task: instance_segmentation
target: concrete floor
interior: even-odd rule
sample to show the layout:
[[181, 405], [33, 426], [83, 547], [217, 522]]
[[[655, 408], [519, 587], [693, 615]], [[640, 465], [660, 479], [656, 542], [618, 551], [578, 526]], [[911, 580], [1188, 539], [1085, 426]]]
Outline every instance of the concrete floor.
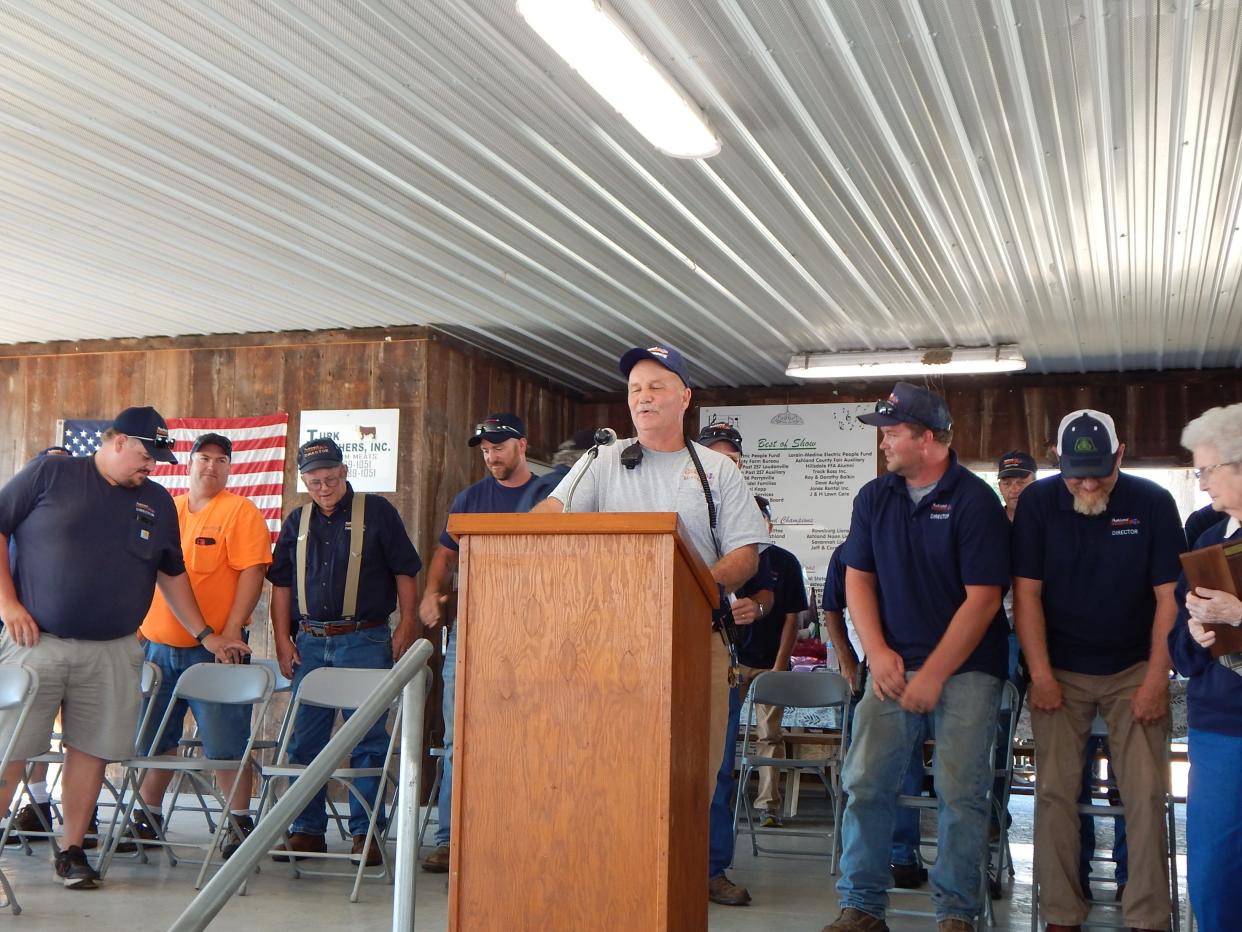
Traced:
[[[101, 890], [68, 892], [53, 875], [44, 843], [29, 858], [12, 846], [2, 860], [24, 911], [15, 921], [23, 931], [80, 929], [84, 932], [166, 929], [191, 901], [196, 870], [187, 863], [174, 868], [158, 856], [146, 865], [132, 859], [115, 861]], [[292, 878], [288, 866], [266, 862], [251, 882], [247, 897], [235, 897], [219, 916], [214, 927], [288, 931], [297, 928], [382, 928], [390, 926], [392, 888], [381, 882], [365, 883], [358, 904], [348, 903], [348, 882], [339, 878]], [[711, 932], [776, 929], [815, 932], [836, 915], [835, 878], [828, 877], [826, 860], [752, 856], [747, 840], [741, 837], [732, 878], [750, 889], [754, 903], [746, 908], [710, 907]], [[998, 929], [1030, 930], [1031, 880], [1031, 797], [1015, 797], [1010, 808], [1015, 822], [1010, 832], [1017, 876], [996, 907]], [[447, 927], [447, 880], [443, 875], [419, 874], [416, 901], [416, 929], [439, 932]], [[190, 814], [177, 814], [173, 832], [186, 836], [205, 835], [204, 822]], [[826, 811], [821, 801], [804, 799], [799, 821], [809, 826], [822, 825]], [[895, 932], [934, 929], [930, 919], [891, 916], [888, 923]], [[1100, 822], [1101, 852], [1111, 844], [1111, 822]], [[1101, 919], [1120, 922], [1116, 909], [1101, 907], [1096, 911]], [[925, 908], [928, 899], [905, 897], [914, 908]], [[1102, 883], [1096, 890], [1101, 897], [1112, 897], [1112, 890]]]

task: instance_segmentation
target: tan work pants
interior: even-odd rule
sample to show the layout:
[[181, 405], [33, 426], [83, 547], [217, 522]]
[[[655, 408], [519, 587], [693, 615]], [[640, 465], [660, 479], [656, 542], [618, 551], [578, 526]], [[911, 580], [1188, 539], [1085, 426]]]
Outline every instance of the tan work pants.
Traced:
[[[756, 739], [754, 743], [754, 755], [764, 757], [785, 757], [784, 739], [781, 724], [784, 707], [757, 703], [755, 707], [756, 729]], [[759, 786], [753, 806], [759, 810], [779, 810], [782, 802], [779, 786], [779, 774], [775, 767], [764, 767], [759, 769]], [[748, 693], [752, 681], [762, 673], [769, 672], [770, 668], [757, 668], [741, 665], [741, 673], [745, 689]]]

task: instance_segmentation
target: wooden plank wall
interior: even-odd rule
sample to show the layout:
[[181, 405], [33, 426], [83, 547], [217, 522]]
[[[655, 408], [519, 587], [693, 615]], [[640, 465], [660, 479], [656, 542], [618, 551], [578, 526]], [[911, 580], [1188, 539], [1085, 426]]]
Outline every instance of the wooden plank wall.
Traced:
[[[954, 447], [965, 462], [975, 465], [990, 464], [1010, 449], [1027, 449], [1044, 465], [1052, 464], [1047, 452], [1062, 416], [1076, 408], [1093, 407], [1112, 414], [1127, 448], [1126, 462], [1131, 466], [1188, 465], [1190, 456], [1180, 447], [1181, 430], [1186, 423], [1210, 407], [1242, 402], [1242, 375], [1236, 369], [1181, 372], [1065, 375], [1027, 375], [945, 380], [931, 386], [947, 397], [954, 420]], [[697, 433], [700, 406], [868, 402], [888, 395], [893, 382], [856, 382], [773, 388], [699, 389], [694, 392], [686, 423], [688, 432]], [[577, 407], [578, 419], [591, 426], [612, 426], [622, 436], [632, 436], [631, 422], [623, 393], [587, 395]]]

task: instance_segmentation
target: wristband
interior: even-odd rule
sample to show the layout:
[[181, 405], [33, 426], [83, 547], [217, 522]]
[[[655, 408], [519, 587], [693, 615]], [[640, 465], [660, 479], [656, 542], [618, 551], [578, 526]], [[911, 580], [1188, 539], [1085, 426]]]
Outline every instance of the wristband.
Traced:
[[215, 633], [213, 629], [210, 625], [206, 625], [195, 637], [199, 644], [203, 643], [207, 637]]

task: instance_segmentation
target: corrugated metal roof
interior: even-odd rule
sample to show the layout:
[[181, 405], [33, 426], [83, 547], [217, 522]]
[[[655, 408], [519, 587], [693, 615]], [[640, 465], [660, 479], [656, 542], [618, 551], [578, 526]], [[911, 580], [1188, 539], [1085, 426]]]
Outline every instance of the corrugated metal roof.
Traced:
[[792, 351], [1020, 343], [1035, 371], [1216, 367], [1242, 364], [1238, 234], [1242, 181], [1238, 142], [1242, 3], [994, 0], [616, 0], [617, 12], [705, 110], [724, 143], [719, 157], [691, 163], [661, 157], [550, 52], [517, 15], [512, 0], [170, 4], [157, 0], [6, 3], [0, 11], [0, 342], [402, 324], [435, 324], [577, 388], [616, 388], [615, 358], [626, 346], [658, 339], [685, 350], [701, 384], [778, 383]]

